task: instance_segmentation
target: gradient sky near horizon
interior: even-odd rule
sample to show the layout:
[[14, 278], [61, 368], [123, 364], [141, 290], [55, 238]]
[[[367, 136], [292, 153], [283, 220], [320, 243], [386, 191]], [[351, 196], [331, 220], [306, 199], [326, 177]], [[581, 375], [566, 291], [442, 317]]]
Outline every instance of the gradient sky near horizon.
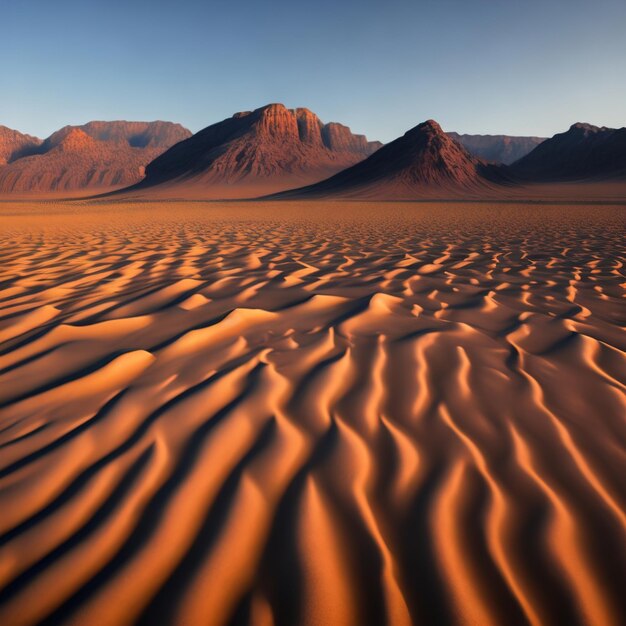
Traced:
[[434, 118], [448, 131], [552, 136], [578, 120], [606, 126], [626, 126], [626, 0], [341, 0], [300, 3], [292, 1], [108, 0], [1, 0], [2, 32], [0, 39], [0, 124], [43, 137], [66, 124], [80, 124], [93, 119], [168, 120], [180, 122], [194, 132], [241, 110], [249, 110], [270, 102], [282, 102], [290, 107], [307, 106], [325, 121], [339, 121], [372, 139], [391, 140], [425, 119]]

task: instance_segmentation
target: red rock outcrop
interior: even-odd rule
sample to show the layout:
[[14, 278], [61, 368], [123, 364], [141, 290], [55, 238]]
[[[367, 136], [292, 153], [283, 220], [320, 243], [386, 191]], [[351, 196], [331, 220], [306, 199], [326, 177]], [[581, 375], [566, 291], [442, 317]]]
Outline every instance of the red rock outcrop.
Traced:
[[210, 126], [171, 148], [147, 166], [145, 178], [137, 188], [157, 187], [165, 193], [199, 195], [205, 197], [250, 197], [296, 187], [320, 180], [360, 161], [381, 146], [379, 142], [368, 142], [363, 136], [353, 135], [347, 127], [336, 124], [323, 124], [317, 116], [306, 108], [288, 109], [283, 104], [271, 104], [252, 111], [237, 113], [232, 117]]

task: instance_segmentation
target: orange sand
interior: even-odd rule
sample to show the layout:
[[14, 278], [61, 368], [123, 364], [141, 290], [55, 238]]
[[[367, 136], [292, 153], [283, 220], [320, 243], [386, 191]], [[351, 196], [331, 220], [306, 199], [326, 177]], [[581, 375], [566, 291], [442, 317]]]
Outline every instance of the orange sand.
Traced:
[[620, 625], [626, 618], [626, 456], [624, 206], [330, 203], [0, 203], [0, 624], [7, 626], [44, 623], [108, 626], [131, 624], [335, 624]]

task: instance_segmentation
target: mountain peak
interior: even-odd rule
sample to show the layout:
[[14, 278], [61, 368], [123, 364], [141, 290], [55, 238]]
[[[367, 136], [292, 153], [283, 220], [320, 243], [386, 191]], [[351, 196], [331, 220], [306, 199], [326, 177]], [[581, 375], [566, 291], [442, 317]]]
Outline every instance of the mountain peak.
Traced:
[[435, 120], [430, 119], [421, 123], [407, 131], [404, 136], [413, 140], [424, 141], [430, 141], [435, 138], [439, 138], [443, 141], [452, 141], [446, 134], [441, 127]]
[[283, 113], [288, 111], [287, 107], [281, 103], [268, 103], [268, 104], [258, 108], [257, 111], [260, 111], [270, 113]]
[[604, 130], [608, 130], [607, 126], [595, 126], [592, 124], [588, 124], [585, 122], [577, 122], [569, 127], [569, 132], [586, 134], [593, 133], [598, 133]]
[[58, 140], [54, 146], [54, 148], [65, 151], [76, 151], [88, 149], [96, 143], [94, 139], [81, 129], [76, 127], [70, 127]]
[[259, 133], [264, 134], [268, 134], [274, 137], [280, 137], [284, 139], [298, 136], [298, 124], [295, 114], [280, 103], [273, 103], [260, 108], [253, 112], [254, 116], [257, 121], [256, 126]]
[[429, 119], [416, 126], [414, 130], [419, 130], [423, 132], [428, 132], [428, 131], [436, 133], [444, 133], [439, 123], [432, 119]]
[[251, 116], [258, 119], [262, 119], [278, 115], [283, 115], [289, 111], [285, 105], [281, 103], [269, 103], [253, 110], [240, 111], [233, 114], [231, 119], [242, 119]]
[[601, 130], [605, 130], [607, 128], [603, 127], [601, 128], [591, 124], [582, 122], [578, 122], [571, 125], [569, 129], [571, 131], [580, 131], [593, 132], [597, 132]]

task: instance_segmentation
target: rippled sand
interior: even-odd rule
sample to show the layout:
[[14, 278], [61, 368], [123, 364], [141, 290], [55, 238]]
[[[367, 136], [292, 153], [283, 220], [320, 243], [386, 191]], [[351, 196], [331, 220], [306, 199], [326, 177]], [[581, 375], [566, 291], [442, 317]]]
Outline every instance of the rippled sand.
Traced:
[[178, 625], [221, 624], [534, 624], [619, 626], [626, 618], [626, 458], [624, 206], [392, 204], [33, 204], [0, 206], [0, 624]]

